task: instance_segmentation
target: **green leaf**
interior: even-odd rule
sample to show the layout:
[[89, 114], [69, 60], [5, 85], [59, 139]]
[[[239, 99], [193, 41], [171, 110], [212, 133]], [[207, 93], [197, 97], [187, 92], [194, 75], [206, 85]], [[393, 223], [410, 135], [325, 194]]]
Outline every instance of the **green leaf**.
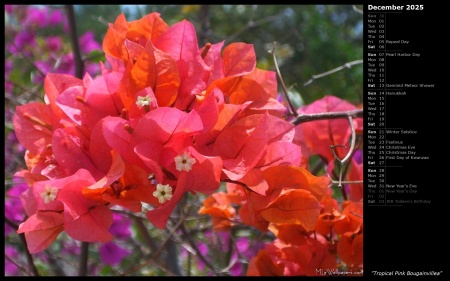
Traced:
[[111, 276], [113, 272], [112, 273], [112, 269], [110, 265], [107, 265], [101, 269], [100, 274], [100, 275], [105, 276]]
[[95, 51], [91, 51], [88, 55], [84, 57], [83, 61], [93, 62], [97, 63], [101, 61], [105, 61], [105, 55], [103, 51], [101, 50], [93, 50]]

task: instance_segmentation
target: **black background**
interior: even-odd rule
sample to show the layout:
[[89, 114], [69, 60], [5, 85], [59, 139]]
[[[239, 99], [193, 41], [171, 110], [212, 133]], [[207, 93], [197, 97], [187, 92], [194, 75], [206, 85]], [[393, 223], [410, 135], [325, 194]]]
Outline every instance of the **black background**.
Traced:
[[[402, 137], [403, 142], [415, 145], [417, 154], [430, 156], [430, 160], [413, 160], [406, 163], [403, 167], [396, 170], [390, 168], [386, 173], [387, 183], [410, 183], [418, 185], [418, 197], [431, 200], [431, 204], [408, 204], [400, 206], [371, 206], [364, 203], [364, 277], [377, 278], [376, 272], [403, 272], [442, 272], [439, 278], [448, 277], [448, 263], [447, 206], [448, 172], [447, 164], [449, 153], [448, 136], [447, 84], [449, 79], [446, 73], [449, 60], [448, 38], [448, 14], [445, 7], [441, 5], [415, 1], [404, 2], [400, 1], [374, 1], [364, 6], [364, 42], [367, 42], [367, 14], [375, 11], [368, 11], [368, 5], [382, 6], [401, 5], [405, 6], [401, 13], [386, 12], [386, 40], [410, 40], [409, 46], [401, 45], [402, 51], [421, 53], [420, 58], [404, 57], [387, 58], [385, 69], [386, 83], [422, 83], [435, 84], [435, 88], [404, 88], [408, 96], [388, 98], [386, 106], [386, 127], [401, 127], [405, 129], [418, 131], [418, 136]], [[416, 11], [406, 10], [406, 4], [421, 4], [425, 9]], [[367, 62], [365, 61], [364, 93], [366, 99], [367, 87]], [[365, 57], [367, 54], [367, 44], [365, 44]], [[437, 279], [434, 277], [424, 277], [428, 279]], [[365, 125], [365, 137], [368, 129]], [[365, 192], [368, 184], [365, 180]], [[387, 48], [395, 47], [386, 44]]]

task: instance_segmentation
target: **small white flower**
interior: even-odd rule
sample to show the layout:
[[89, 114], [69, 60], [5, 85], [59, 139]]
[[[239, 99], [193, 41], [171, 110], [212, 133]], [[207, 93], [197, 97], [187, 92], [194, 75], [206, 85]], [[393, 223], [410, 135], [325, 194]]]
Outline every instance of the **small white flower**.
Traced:
[[147, 106], [151, 105], [150, 104], [153, 100], [153, 98], [149, 95], [148, 95], [144, 97], [142, 96], [138, 96], [137, 99], [136, 104], [141, 107]]
[[182, 155], [179, 155], [174, 158], [176, 166], [176, 169], [179, 171], [184, 171], [189, 172], [192, 168], [193, 164], [196, 163], [196, 160], [190, 156], [189, 152], [185, 151]]
[[55, 200], [56, 196], [58, 192], [58, 188], [57, 187], [53, 187], [48, 184], [44, 186], [46, 187], [45, 188], [44, 191], [40, 193], [41, 198], [43, 198], [45, 203], [47, 204], [48, 203], [51, 201]]
[[171, 186], [167, 184], [168, 185], [157, 184], [156, 189], [157, 190], [153, 192], [153, 196], [156, 197], [161, 204], [168, 201], [172, 198], [172, 188]]

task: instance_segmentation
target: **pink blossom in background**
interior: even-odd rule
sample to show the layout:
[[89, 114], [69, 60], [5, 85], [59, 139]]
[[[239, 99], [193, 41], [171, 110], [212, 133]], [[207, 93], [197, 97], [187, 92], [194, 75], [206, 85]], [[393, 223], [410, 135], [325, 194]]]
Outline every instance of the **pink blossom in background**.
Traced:
[[259, 250], [264, 248], [265, 244], [264, 242], [255, 240], [253, 243], [250, 243], [250, 239], [246, 237], [238, 237], [236, 240], [236, 246], [239, 252], [239, 256], [237, 252], [233, 252], [233, 256], [232, 259], [236, 259], [238, 261], [230, 268], [230, 272], [232, 276], [240, 276], [245, 274], [245, 268], [242, 263], [239, 259], [240, 256], [245, 259], [245, 263], [246, 262], [250, 261], [252, 257], [256, 256]]
[[[44, 74], [51, 72], [52, 73], [59, 73], [64, 74], [71, 73], [75, 73], [75, 68], [73, 52], [68, 54], [61, 55], [53, 59], [45, 60], [38, 60], [34, 62], [35, 66]], [[94, 77], [98, 74], [100, 70], [100, 65], [93, 63], [85, 63], [84, 71], [93, 77]], [[33, 83], [43, 83], [45, 77], [44, 77], [38, 73], [32, 77]]]
[[[232, 248], [231, 253], [230, 263], [233, 263], [229, 270], [230, 276], [241, 276], [245, 274], [246, 266], [243, 265], [250, 261], [252, 257], [256, 256], [259, 250], [264, 248], [265, 244], [263, 241], [253, 241], [246, 237], [239, 237], [232, 239], [230, 232], [210, 231], [205, 231], [205, 236], [208, 241], [210, 241], [209, 244], [202, 242], [197, 244], [197, 247], [203, 257], [207, 260], [214, 264], [211, 260], [218, 255], [222, 255], [227, 254], [231, 246]], [[207, 269], [204, 263], [201, 259], [197, 258], [197, 268], [202, 271]], [[181, 255], [184, 259], [187, 255], [187, 250], [182, 247]], [[208, 272], [208, 276], [213, 276], [213, 272]], [[230, 245], [230, 242], [235, 244], [234, 245]]]
[[33, 7], [29, 7], [26, 19], [28, 24], [32, 25], [36, 25], [37, 27], [42, 28], [46, 26], [47, 24], [47, 19], [48, 9], [47, 7], [41, 8]]
[[13, 64], [12, 61], [8, 60], [6, 60], [5, 63], [5, 80], [6, 80], [10, 73], [13, 68]]
[[9, 60], [5, 60], [5, 97], [10, 98], [14, 97], [13, 96], [12, 93], [13, 87], [14, 87], [12, 83], [8, 81], [9, 76], [11, 71], [13, 68], [13, 62]]
[[[4, 161], [5, 169], [5, 173], [11, 173], [16, 171], [19, 167], [23, 169], [23, 163], [19, 157], [25, 153], [25, 149], [22, 144], [20, 144], [17, 138], [15, 133], [12, 131], [6, 132], [5, 145], [5, 157]], [[5, 109], [5, 119], [10, 120], [13, 113], [11, 109]], [[7, 96], [9, 95], [4, 94]]]
[[[68, 33], [69, 28], [67, 19], [62, 8], [37, 7], [29, 5], [7, 5], [6, 12], [11, 14], [10, 18], [11, 26], [8, 30], [8, 40], [4, 47], [11, 55], [19, 57], [25, 57], [30, 60], [39, 71], [32, 70], [31, 77], [31, 82], [38, 84], [43, 83], [44, 78], [42, 74], [47, 74], [48, 72], [59, 73], [75, 73], [75, 67], [72, 53], [63, 53], [68, 49], [62, 46], [70, 44]], [[88, 31], [79, 37], [79, 44], [83, 59], [91, 52], [95, 50], [102, 51], [101, 44], [95, 41], [94, 32]], [[52, 35], [41, 35], [40, 30], [46, 28], [55, 28], [62, 24], [65, 33], [60, 35], [60, 37]], [[100, 71], [100, 66], [96, 63], [85, 62], [84, 71], [92, 76], [96, 76]], [[9, 83], [5, 83], [5, 91], [10, 94], [15, 88]], [[14, 67], [14, 60], [11, 66], [11, 62], [4, 67]]]
[[57, 52], [61, 49], [62, 45], [62, 41], [60, 37], [54, 36], [48, 36], [46, 40], [47, 47], [50, 52]]
[[82, 53], [88, 54], [91, 52], [96, 50], [101, 51], [102, 49], [100, 44], [96, 41], [95, 40], [94, 33], [91, 31], [87, 31], [80, 37], [79, 38], [79, 43], [80, 49]]
[[4, 5], [5, 9], [6, 12], [10, 14], [13, 12], [13, 5]]
[[364, 158], [363, 157], [363, 150], [361, 149], [357, 149], [359, 150], [355, 150], [353, 157], [354, 160], [359, 164], [363, 163]]
[[112, 242], [107, 242], [109, 243], [102, 244], [99, 248], [99, 252], [102, 260], [104, 264], [108, 264], [112, 266], [118, 265], [123, 259], [125, 257], [131, 254], [131, 251], [123, 248], [117, 245], [116, 243]]
[[[55, 73], [74, 73], [75, 69], [73, 55], [71, 52], [70, 54], [62, 55], [59, 56], [54, 59], [48, 60], [43, 60], [35, 61], [35, 64], [42, 73], [46, 73], [50, 72]], [[38, 81], [34, 81], [35, 83], [39, 83], [43, 82], [44, 77], [40, 77], [42, 76], [40, 75], [37, 76]]]
[[80, 253], [80, 248], [79, 241], [74, 240], [70, 239], [65, 239], [61, 240], [63, 244], [61, 251], [63, 254], [68, 255], [78, 256]]
[[33, 31], [27, 30], [22, 30], [22, 31], [18, 33], [14, 39], [14, 40], [13, 44], [7, 44], [7, 50], [13, 54], [14, 55], [23, 55], [28, 57], [32, 55], [31, 49], [36, 46], [35, 34]]
[[66, 18], [61, 9], [50, 9], [47, 7], [36, 7], [30, 6], [27, 11], [27, 15], [25, 19], [26, 20], [25, 24], [32, 25], [37, 26], [35, 27], [43, 28], [47, 26], [56, 26], [62, 23], [66, 23], [67, 22]]
[[19, 253], [17, 251], [13, 246], [9, 245], [5, 245], [5, 276], [17, 276], [18, 271], [18, 267], [9, 259], [15, 260], [19, 257]]
[[[23, 206], [18, 196], [29, 187], [26, 183], [20, 183], [21, 179], [16, 179], [12, 180], [17, 183], [11, 187], [6, 193], [5, 200], [5, 217], [14, 223], [18, 224], [24, 220], [25, 214]], [[5, 237], [11, 233], [16, 231], [9, 226], [9, 225], [5, 223]]]
[[[53, 72], [53, 64], [51, 63], [47, 60], [39, 61], [38, 60], [34, 62], [34, 64], [42, 73]], [[35, 82], [42, 82], [44, 81], [44, 77], [39, 77], [41, 78], [33, 78], [38, 80], [32, 81]], [[37, 75], [40, 76], [42, 75]]]
[[59, 9], [54, 9], [48, 16], [48, 24], [52, 26], [55, 26], [59, 24], [63, 21], [64, 21], [64, 24], [67, 24], [67, 21], [65, 16], [61, 10]]
[[240, 254], [241, 254], [246, 258], [249, 260], [256, 255], [259, 250], [264, 248], [265, 244], [263, 241], [258, 241], [256, 240], [253, 242], [251, 244], [249, 238], [245, 237], [240, 237], [236, 239], [236, 245], [239, 250]]
[[[200, 252], [202, 256], [206, 257], [207, 260], [209, 260], [208, 256], [207, 258], [208, 251], [209, 253], [208, 246], [206, 243], [199, 243], [197, 246], [197, 247]], [[199, 270], [204, 270], [205, 268], [205, 264], [199, 259], [198, 258], [198, 263], [197, 265]]]
[[115, 237], [119, 239], [126, 239], [130, 237], [132, 233], [131, 232], [131, 222], [128, 217], [115, 213], [113, 213], [113, 222], [109, 230], [111, 234]]

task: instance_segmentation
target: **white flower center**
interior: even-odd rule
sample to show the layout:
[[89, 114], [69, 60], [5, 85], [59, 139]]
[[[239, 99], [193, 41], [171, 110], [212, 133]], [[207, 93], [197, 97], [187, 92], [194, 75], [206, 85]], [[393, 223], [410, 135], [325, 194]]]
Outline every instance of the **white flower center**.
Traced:
[[168, 201], [172, 198], [172, 188], [171, 186], [167, 184], [168, 185], [157, 184], [156, 189], [153, 193], [153, 196], [156, 197], [161, 204]]
[[53, 187], [46, 183], [44, 191], [40, 193], [41, 198], [45, 199], [44, 200], [44, 204], [45, 202], [46, 204], [54, 200], [55, 200], [56, 196], [58, 192], [58, 188], [57, 187]]
[[148, 106], [149, 106], [149, 105], [153, 100], [153, 98], [149, 95], [148, 95], [144, 97], [142, 96], [138, 96], [137, 99], [136, 104], [141, 107]]
[[184, 171], [189, 172], [192, 168], [193, 164], [196, 163], [196, 160], [190, 156], [189, 152], [185, 151], [182, 155], [179, 155], [174, 158], [176, 166], [176, 169], [179, 171]]

